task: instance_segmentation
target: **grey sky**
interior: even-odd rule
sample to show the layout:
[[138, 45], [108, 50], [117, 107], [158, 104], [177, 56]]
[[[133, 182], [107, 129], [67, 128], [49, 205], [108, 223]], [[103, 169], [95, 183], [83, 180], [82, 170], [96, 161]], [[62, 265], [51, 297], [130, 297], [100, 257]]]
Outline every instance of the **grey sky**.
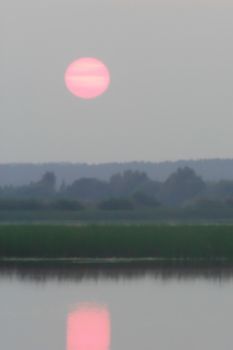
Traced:
[[[37, 0], [2, 0], [0, 7], [1, 78], [0, 83], [1, 94], [0, 107], [1, 124], [0, 133], [0, 162], [23, 161], [75, 161], [93, 162], [143, 160], [159, 161], [169, 159], [219, 157], [233, 157], [233, 151], [233, 8], [232, 1], [153, 0]], [[86, 101], [74, 97], [66, 90], [63, 78], [65, 69], [70, 62], [82, 56], [92, 56], [102, 59], [110, 69], [112, 82], [108, 93], [96, 100]]]

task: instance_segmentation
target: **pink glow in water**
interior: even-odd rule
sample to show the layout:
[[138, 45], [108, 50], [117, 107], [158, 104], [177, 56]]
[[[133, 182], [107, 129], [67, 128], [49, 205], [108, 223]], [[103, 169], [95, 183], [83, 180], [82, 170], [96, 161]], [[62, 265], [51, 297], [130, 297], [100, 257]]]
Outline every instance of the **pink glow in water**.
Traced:
[[83, 306], [79, 308], [75, 311], [69, 314], [68, 318], [67, 327], [67, 350], [108, 350], [110, 343], [110, 318], [109, 313], [106, 307], [92, 306]]
[[74, 95], [84, 99], [91, 99], [101, 95], [108, 89], [110, 81], [110, 75], [108, 69], [104, 63], [99, 60], [95, 58], [80, 58], [69, 65], [65, 73], [65, 82], [68, 89]]

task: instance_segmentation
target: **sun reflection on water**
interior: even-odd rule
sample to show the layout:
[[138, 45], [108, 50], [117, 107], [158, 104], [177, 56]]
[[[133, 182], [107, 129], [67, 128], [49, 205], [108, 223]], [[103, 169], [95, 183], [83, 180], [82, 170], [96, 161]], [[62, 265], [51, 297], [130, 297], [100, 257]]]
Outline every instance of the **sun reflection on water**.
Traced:
[[69, 313], [67, 321], [67, 350], [109, 350], [110, 344], [111, 330], [110, 315], [107, 306], [103, 305], [89, 304], [82, 304], [75, 310]]

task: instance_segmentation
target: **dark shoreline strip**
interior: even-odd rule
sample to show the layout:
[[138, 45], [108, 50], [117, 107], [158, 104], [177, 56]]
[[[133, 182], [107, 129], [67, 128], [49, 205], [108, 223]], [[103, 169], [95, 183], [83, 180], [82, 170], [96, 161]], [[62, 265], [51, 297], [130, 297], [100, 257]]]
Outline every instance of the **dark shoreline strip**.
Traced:
[[118, 261], [123, 259], [127, 261], [153, 260], [159, 262], [171, 261], [178, 262], [186, 261], [233, 262], [233, 225], [152, 225], [148, 224], [140, 225], [111, 225], [86, 225], [78, 226], [56, 225], [0, 225], [0, 259], [43, 259], [80, 261], [88, 260], [92, 263], [97, 263], [98, 259], [106, 259], [110, 262]]

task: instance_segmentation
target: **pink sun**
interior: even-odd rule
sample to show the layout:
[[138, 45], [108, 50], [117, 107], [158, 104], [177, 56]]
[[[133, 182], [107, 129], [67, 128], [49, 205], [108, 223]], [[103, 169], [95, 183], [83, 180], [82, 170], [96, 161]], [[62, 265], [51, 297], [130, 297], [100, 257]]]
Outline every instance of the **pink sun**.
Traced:
[[99, 60], [95, 58], [80, 58], [69, 65], [65, 73], [65, 82], [68, 89], [74, 95], [84, 99], [92, 99], [97, 97], [101, 95], [108, 89], [110, 82], [110, 74], [108, 69], [104, 63]]

